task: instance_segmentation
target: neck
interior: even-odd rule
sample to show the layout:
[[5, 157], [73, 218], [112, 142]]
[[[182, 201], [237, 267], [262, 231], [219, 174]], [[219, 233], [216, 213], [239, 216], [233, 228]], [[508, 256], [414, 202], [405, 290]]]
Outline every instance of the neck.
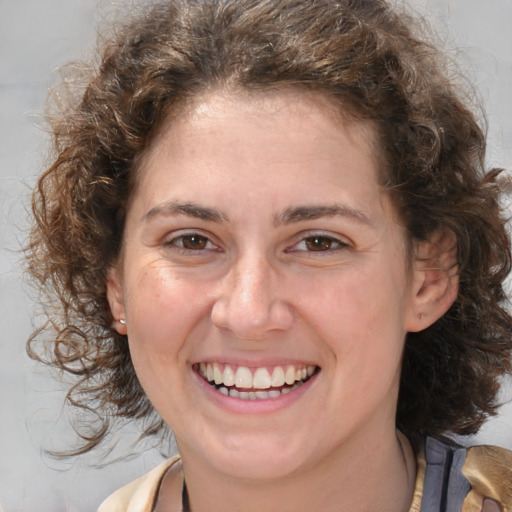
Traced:
[[297, 512], [309, 512], [314, 509], [326, 512], [338, 512], [345, 509], [354, 512], [407, 512], [411, 503], [415, 479], [416, 465], [412, 449], [404, 436], [394, 432], [388, 438], [376, 437], [362, 449], [359, 443], [341, 447], [328, 458], [310, 465], [306, 471], [299, 471], [279, 479], [251, 481], [237, 478], [215, 471], [191, 457], [184, 457], [183, 461], [190, 501], [190, 512], [218, 512], [226, 510], [243, 510], [249, 512], [293, 510]]

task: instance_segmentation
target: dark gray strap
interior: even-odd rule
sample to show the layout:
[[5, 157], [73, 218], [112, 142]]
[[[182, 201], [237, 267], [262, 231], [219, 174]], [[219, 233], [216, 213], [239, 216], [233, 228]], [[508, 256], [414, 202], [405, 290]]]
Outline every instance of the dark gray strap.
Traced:
[[421, 512], [460, 512], [464, 500], [471, 488], [461, 470], [466, 458], [466, 449], [448, 445], [432, 438], [427, 438], [425, 450], [426, 467]]

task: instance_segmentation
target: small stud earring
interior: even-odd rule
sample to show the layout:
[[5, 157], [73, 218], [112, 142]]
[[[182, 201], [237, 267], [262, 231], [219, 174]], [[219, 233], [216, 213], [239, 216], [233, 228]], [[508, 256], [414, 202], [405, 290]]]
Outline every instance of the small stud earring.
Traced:
[[125, 325], [126, 325], [126, 320], [122, 319], [119, 320], [120, 324]]

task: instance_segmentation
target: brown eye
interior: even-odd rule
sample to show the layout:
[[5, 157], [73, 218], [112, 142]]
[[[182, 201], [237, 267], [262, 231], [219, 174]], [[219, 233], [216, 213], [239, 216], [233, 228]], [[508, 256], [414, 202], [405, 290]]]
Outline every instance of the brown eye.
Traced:
[[[180, 237], [175, 243], [176, 243], [186, 249], [193, 250], [201, 250], [206, 249], [209, 241], [206, 237], [196, 234], [188, 235]], [[180, 241], [181, 243], [177, 242]]]
[[196, 232], [185, 233], [168, 240], [163, 240], [163, 245], [167, 250], [178, 251], [179, 254], [191, 256], [209, 256], [214, 252], [222, 252], [218, 245], [213, 243], [209, 237]]
[[329, 237], [321, 236], [313, 236], [305, 239], [305, 245], [308, 251], [326, 251], [334, 247], [332, 246], [340, 243], [333, 239]]

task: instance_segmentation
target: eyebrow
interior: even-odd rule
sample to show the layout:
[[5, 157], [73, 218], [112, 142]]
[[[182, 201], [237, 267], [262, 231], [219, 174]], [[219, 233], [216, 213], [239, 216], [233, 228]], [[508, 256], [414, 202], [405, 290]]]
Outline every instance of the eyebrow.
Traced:
[[[287, 208], [274, 217], [274, 225], [280, 225], [291, 224], [326, 217], [342, 216], [368, 226], [373, 227], [373, 223], [363, 211], [341, 204], [335, 204], [331, 205], [307, 205]], [[158, 205], [150, 209], [143, 217], [144, 221], [162, 215], [183, 215], [212, 222], [221, 223], [229, 222], [229, 217], [223, 212], [217, 209], [208, 207], [201, 206], [191, 202], [182, 203], [175, 201], [170, 201]]]
[[174, 201], [170, 201], [158, 205], [150, 209], [143, 217], [144, 220], [149, 220], [154, 217], [162, 215], [183, 215], [208, 221], [220, 223], [229, 221], [228, 217], [222, 212], [216, 209], [202, 206], [189, 202], [182, 203]]
[[328, 217], [343, 216], [362, 224], [373, 227], [373, 223], [363, 211], [341, 204], [334, 204], [332, 205], [310, 205], [288, 208], [275, 217], [275, 225], [287, 224], [316, 219], [323, 217]]

